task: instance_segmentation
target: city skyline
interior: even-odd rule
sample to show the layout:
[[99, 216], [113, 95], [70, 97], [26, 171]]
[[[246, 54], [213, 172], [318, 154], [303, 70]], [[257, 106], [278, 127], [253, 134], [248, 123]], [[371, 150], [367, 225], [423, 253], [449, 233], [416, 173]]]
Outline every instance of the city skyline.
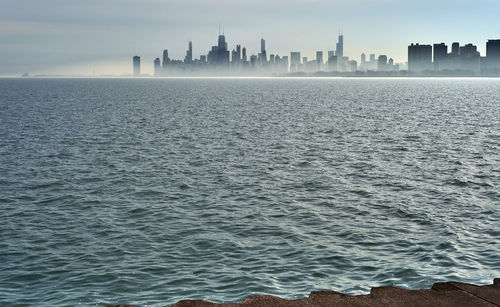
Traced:
[[[442, 1], [438, 3], [425, 0], [416, 1], [370, 0], [339, 1], [311, 0], [233, 2], [226, 0], [203, 0], [170, 1], [148, 0], [140, 1], [92, 0], [73, 2], [62, 0], [48, 0], [43, 2], [32, 0], [4, 0], [0, 5], [0, 62], [0, 74], [17, 74], [25, 72], [42, 73], [82, 73], [86, 74], [125, 73], [130, 72], [130, 54], [140, 54], [143, 59], [156, 58], [158, 50], [168, 47], [173, 58], [183, 58], [187, 41], [195, 42], [193, 58], [205, 52], [195, 46], [209, 46], [220, 23], [231, 41], [246, 46], [249, 51], [257, 53], [260, 48], [260, 36], [264, 34], [269, 52], [284, 54], [300, 49], [301, 54], [313, 59], [317, 50], [330, 50], [335, 48], [338, 31], [346, 33], [344, 54], [359, 61], [359, 55], [363, 53], [388, 54], [397, 62], [406, 62], [406, 46], [412, 42], [434, 43], [443, 41], [450, 45], [454, 41], [467, 42], [477, 45], [481, 54], [485, 54], [484, 41], [500, 36], [500, 23], [494, 14], [500, 9], [499, 1], [481, 0], [472, 3], [468, 1]], [[152, 74], [154, 64], [144, 61], [143, 71]], [[234, 39], [242, 37], [246, 41], [238, 41]]]
[[[193, 42], [189, 41], [184, 60], [170, 58], [168, 49], [164, 49], [162, 53], [162, 60], [158, 57], [154, 59], [154, 76], [203, 75], [269, 75], [310, 74], [326, 76], [331, 75], [406, 76], [420, 75], [425, 76], [498, 76], [500, 72], [500, 39], [491, 39], [486, 42], [486, 53], [481, 55], [476, 45], [469, 43], [462, 45], [458, 42], [453, 42], [450, 50], [444, 42], [431, 44], [412, 43], [408, 46], [407, 63], [396, 63], [393, 58], [383, 54], [361, 54], [359, 62], [344, 55], [344, 33], [339, 33], [335, 49], [325, 52], [318, 50], [313, 58], [302, 56], [300, 51], [290, 51], [289, 55], [268, 54], [263, 34], [260, 41], [260, 49], [258, 54], [247, 55], [246, 47], [237, 44], [231, 51], [224, 32], [219, 29], [217, 42], [207, 53], [197, 58], [193, 58]], [[141, 74], [140, 65], [140, 57], [136, 55], [133, 59], [133, 76], [137, 77], [149, 74]]]

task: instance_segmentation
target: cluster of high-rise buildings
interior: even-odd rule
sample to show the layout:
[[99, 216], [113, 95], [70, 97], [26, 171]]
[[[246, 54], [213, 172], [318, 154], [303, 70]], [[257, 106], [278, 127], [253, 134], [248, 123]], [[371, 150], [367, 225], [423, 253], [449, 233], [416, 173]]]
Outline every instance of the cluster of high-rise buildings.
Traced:
[[[287, 56], [279, 57], [281, 56], [273, 54], [267, 55], [265, 40], [261, 38], [261, 49], [259, 54], [247, 56], [247, 48], [237, 45], [231, 52], [228, 48], [228, 44], [224, 34], [219, 34], [217, 45], [211, 47], [206, 55], [202, 55], [197, 59], [193, 59], [193, 44], [189, 40], [188, 47], [184, 60], [179, 60], [171, 59], [167, 49], [163, 50], [162, 60], [159, 58], [154, 59], [154, 76], [163, 76], [196, 73], [245, 73], [258, 72], [279, 73], [288, 72], [289, 61]], [[140, 75], [140, 70], [135, 70], [136, 64], [134, 64], [134, 75]], [[141, 58], [134, 56], [134, 63], [139, 63]]]
[[[357, 61], [351, 60], [343, 54], [344, 44], [344, 38], [342, 34], [339, 35], [335, 50], [328, 51], [326, 55], [321, 51], [316, 51], [316, 57], [312, 59], [301, 55], [300, 51], [292, 51], [289, 56], [281, 56], [277, 54], [268, 54], [266, 47], [266, 42], [263, 37], [260, 42], [260, 53], [248, 55], [246, 48], [236, 44], [234, 49], [230, 51], [224, 34], [219, 34], [217, 45], [211, 47], [206, 55], [202, 55], [197, 59], [193, 59], [193, 43], [189, 42], [184, 60], [170, 59], [167, 49], [163, 51], [162, 59], [158, 58], [154, 59], [154, 76], [163, 76], [196, 73], [210, 73], [275, 74], [329, 72], [357, 72], [360, 67]], [[140, 56], [133, 56], [134, 75], [140, 75]], [[391, 61], [382, 65], [375, 65], [376, 68], [381, 67], [385, 70], [393, 66]], [[366, 68], [369, 68], [370, 62], [366, 62]], [[384, 56], [377, 61], [377, 63], [381, 62]]]
[[450, 53], [447, 45], [443, 43], [438, 43], [433, 45], [411, 44], [408, 48], [408, 71], [412, 73], [423, 74], [431, 74], [435, 72], [446, 73], [453, 73], [477, 75], [498, 75], [500, 72], [500, 40], [488, 40], [486, 44], [486, 57], [481, 56], [477, 49], [477, 46], [470, 43], [462, 46], [457, 42], [452, 43]]
[[[360, 63], [344, 55], [344, 34], [339, 35], [335, 50], [328, 50], [326, 55], [321, 51], [316, 51], [316, 57], [312, 59], [301, 55], [300, 51], [292, 51], [289, 56], [281, 56], [277, 54], [268, 54], [266, 50], [266, 41], [262, 37], [259, 54], [248, 55], [245, 47], [237, 45], [230, 52], [224, 33], [219, 33], [217, 44], [211, 47], [207, 54], [201, 56], [197, 59], [193, 59], [193, 45], [190, 40], [183, 60], [170, 59], [167, 49], [163, 50], [162, 59], [158, 58], [154, 59], [154, 76], [161, 76], [191, 74], [260, 74], [335, 73], [379, 73], [405, 75], [437, 74], [441, 73], [477, 75], [500, 75], [500, 40], [488, 40], [486, 47], [486, 57], [481, 57], [476, 45], [468, 44], [462, 46], [458, 43], [453, 43], [449, 53], [447, 44], [441, 43], [432, 45], [418, 44], [411, 44], [408, 48], [408, 63], [398, 64], [391, 58], [385, 55], [370, 54], [368, 60], [366, 54], [362, 53]], [[139, 56], [133, 56], [133, 74], [137, 76], [141, 75]]]

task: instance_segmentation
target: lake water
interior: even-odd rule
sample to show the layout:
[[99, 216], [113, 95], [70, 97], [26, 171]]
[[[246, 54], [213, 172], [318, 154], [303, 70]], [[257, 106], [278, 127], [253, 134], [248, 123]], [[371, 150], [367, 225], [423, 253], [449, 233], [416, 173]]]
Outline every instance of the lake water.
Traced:
[[183, 299], [204, 299], [216, 302], [234, 302], [255, 294], [272, 294], [287, 298], [305, 298], [311, 291], [325, 289], [354, 294], [367, 293], [372, 286], [391, 285], [416, 289], [430, 287], [434, 282], [451, 280], [487, 284], [500, 275], [500, 79], [326, 79], [0, 79], [0, 301], [2, 305], [100, 306], [106, 303], [126, 303], [161, 307]]

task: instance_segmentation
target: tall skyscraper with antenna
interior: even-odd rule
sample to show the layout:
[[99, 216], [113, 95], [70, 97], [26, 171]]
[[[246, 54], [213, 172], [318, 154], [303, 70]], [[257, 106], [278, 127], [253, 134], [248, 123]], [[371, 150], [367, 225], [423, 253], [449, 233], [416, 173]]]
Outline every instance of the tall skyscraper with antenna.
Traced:
[[186, 52], [186, 56], [184, 62], [188, 64], [191, 64], [193, 59], [193, 56], [192, 41], [189, 41], [188, 46], [188, 50]]
[[268, 63], [267, 62], [267, 54], [266, 52], [265, 41], [263, 37], [261, 39], [261, 51], [259, 57], [260, 55], [260, 60], [262, 64]]
[[219, 31], [218, 42], [216, 46], [212, 46], [212, 48], [209, 52], [207, 56], [207, 61], [208, 59], [209, 64], [222, 65], [228, 64], [229, 62], [230, 57], [230, 53], [227, 47], [227, 43], [225, 39], [224, 30], [221, 34], [220, 29], [220, 25], [219, 27]]
[[343, 56], [343, 35], [341, 32], [338, 37], [338, 41], [336, 45], [336, 54], [337, 58], [342, 58]]

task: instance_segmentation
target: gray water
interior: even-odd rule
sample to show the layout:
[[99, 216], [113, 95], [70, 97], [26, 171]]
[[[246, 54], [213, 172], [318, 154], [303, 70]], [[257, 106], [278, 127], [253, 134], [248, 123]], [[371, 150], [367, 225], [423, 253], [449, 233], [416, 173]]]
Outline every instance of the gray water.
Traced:
[[287, 298], [303, 298], [313, 290], [329, 289], [352, 294], [367, 293], [372, 286], [392, 285], [414, 289], [430, 287], [434, 282], [450, 280], [487, 284], [500, 275], [500, 80], [472, 79], [147, 79], [0, 79], [0, 301], [2, 305], [100, 306], [106, 303], [126, 303], [161, 307], [183, 299], [204, 299], [217, 302], [234, 302], [254, 294], [272, 294]]

